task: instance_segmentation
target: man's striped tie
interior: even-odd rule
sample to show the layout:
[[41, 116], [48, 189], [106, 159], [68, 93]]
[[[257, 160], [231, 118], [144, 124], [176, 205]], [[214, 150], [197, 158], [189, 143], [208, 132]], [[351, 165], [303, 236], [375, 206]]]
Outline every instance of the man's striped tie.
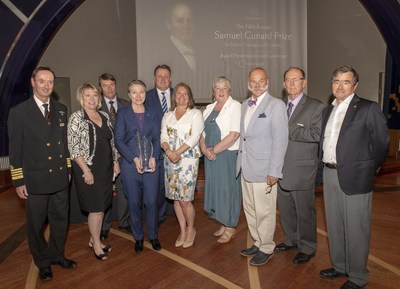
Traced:
[[113, 104], [114, 104], [114, 101], [109, 101], [110, 106], [109, 110], [111, 118], [112, 123], [116, 122], [115, 121], [116, 116], [116, 112], [115, 108]]
[[50, 124], [50, 113], [49, 108], [48, 110], [49, 105], [48, 103], [44, 103], [42, 106], [44, 107], [45, 113], [44, 111], [44, 116], [47, 122]]
[[168, 110], [167, 102], [165, 92], [161, 92], [162, 96], [162, 109], [165, 114]]

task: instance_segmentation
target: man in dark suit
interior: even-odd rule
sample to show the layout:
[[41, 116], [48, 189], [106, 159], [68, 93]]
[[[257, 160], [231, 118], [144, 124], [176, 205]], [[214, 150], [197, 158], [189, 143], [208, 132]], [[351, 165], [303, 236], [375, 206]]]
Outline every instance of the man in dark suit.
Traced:
[[[157, 66], [154, 70], [154, 78], [155, 88], [147, 91], [146, 96], [145, 107], [147, 107], [151, 110], [154, 110], [161, 125], [162, 118], [166, 112], [170, 110], [172, 104], [173, 98], [173, 89], [170, 87], [171, 83], [171, 70], [169, 66], [165, 64]], [[159, 183], [159, 221], [162, 222], [166, 219], [166, 213], [174, 213], [173, 205], [166, 200], [165, 195], [164, 163], [163, 165], [164, 154], [161, 149], [159, 156], [156, 156], [158, 167], [159, 165], [159, 174], [160, 178]]]
[[[102, 102], [101, 110], [105, 112], [109, 115], [113, 127], [115, 123], [115, 118], [119, 108], [129, 105], [129, 102], [117, 96], [116, 88], [116, 79], [111, 73], [105, 73], [99, 76], [98, 81], [101, 91], [103, 97]], [[124, 194], [122, 182], [121, 178], [118, 175], [115, 179], [115, 186], [117, 205], [118, 223], [119, 229], [125, 230], [131, 233], [131, 227], [130, 223], [129, 210], [125, 194]], [[112, 207], [110, 207], [105, 213], [101, 232], [100, 236], [102, 240], [106, 239], [110, 230], [112, 222]]]
[[324, 199], [331, 260], [333, 267], [320, 272], [321, 277], [328, 278], [338, 277], [345, 274], [348, 276], [348, 281], [342, 285], [342, 289], [355, 289], [364, 287], [368, 281], [367, 263], [369, 254], [372, 196], [374, 175], [384, 160], [388, 151], [389, 139], [389, 134], [386, 124], [386, 120], [377, 103], [361, 98], [355, 94], [359, 79], [357, 72], [350, 65], [337, 68], [333, 73], [332, 80], [332, 90], [335, 100], [323, 110], [320, 149], [320, 157], [323, 163], [323, 181]]
[[280, 219], [285, 238], [284, 242], [280, 243], [275, 247], [275, 251], [279, 252], [286, 251], [295, 247], [299, 248], [299, 252], [292, 261], [297, 264], [308, 262], [315, 253], [317, 244], [316, 223], [316, 211], [314, 203], [314, 197], [315, 181], [318, 165], [318, 153], [321, 125], [321, 116], [324, 105], [319, 101], [309, 97], [303, 92], [307, 82], [305, 72], [301, 69], [297, 67], [292, 67], [284, 72], [284, 81], [283, 85], [288, 96], [286, 104], [287, 108], [289, 132], [289, 141], [285, 156], [283, 170], [283, 177], [279, 182], [277, 199], [280, 212]]
[[[68, 228], [69, 194], [70, 162], [66, 139], [67, 131], [67, 108], [62, 104], [49, 97], [53, 91], [55, 75], [49, 67], [38, 67], [32, 72], [31, 83], [33, 90], [33, 96], [14, 107], [10, 110], [8, 122], [9, 146], [10, 151], [9, 156], [13, 184], [19, 197], [26, 200], [26, 211], [29, 247], [35, 263], [39, 270], [39, 278], [44, 281], [52, 280], [53, 275], [50, 265], [59, 265], [66, 269], [76, 268], [77, 263], [64, 257], [64, 245]], [[47, 218], [50, 228], [50, 236], [47, 244], [43, 234], [43, 228]]]

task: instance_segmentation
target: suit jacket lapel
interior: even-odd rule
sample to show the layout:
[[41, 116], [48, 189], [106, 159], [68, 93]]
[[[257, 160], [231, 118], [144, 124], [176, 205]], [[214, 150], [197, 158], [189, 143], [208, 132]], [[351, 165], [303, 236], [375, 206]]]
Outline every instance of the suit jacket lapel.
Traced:
[[[59, 117], [59, 109], [55, 101], [50, 98], [50, 119], [51, 125], [50, 123], [51, 129], [51, 134], [53, 134], [54, 130], [56, 130], [59, 125], [61, 125], [61, 120]], [[64, 125], [66, 125], [65, 123]]]
[[[42, 112], [36, 103], [33, 97], [33, 95], [30, 99], [29, 109], [29, 113], [30, 115], [29, 119], [31, 119], [33, 123], [36, 123], [38, 127], [38, 134], [42, 136], [43, 138], [48, 139], [50, 131], [50, 127], [47, 122]], [[50, 102], [50, 111], [52, 114], [52, 105]]]
[[138, 125], [135, 113], [134, 112], [132, 106], [131, 106], [127, 112], [128, 112], [127, 116], [127, 120], [125, 121], [129, 122], [125, 125], [128, 125], [129, 127], [129, 123], [133, 122], [134, 122], [137, 127]]
[[349, 104], [349, 106], [346, 113], [345, 117], [343, 121], [342, 128], [345, 124], [346, 125], [352, 121], [356, 112], [357, 108], [357, 105], [360, 100], [358, 96], [356, 95], [354, 95], [354, 96]]
[[162, 106], [161, 102], [159, 98], [157, 89], [155, 89], [154, 92], [154, 100], [155, 100], [157, 104], [157, 108], [163, 115], [164, 113], [162, 107]]
[[331, 103], [330, 105], [326, 107], [326, 111], [323, 115], [322, 120], [321, 139], [322, 141], [325, 133], [325, 131], [326, 125], [329, 119], [331, 113], [333, 109], [333, 105]]
[[260, 104], [258, 105], [253, 113], [253, 114], [249, 122], [247, 131], [251, 130], [253, 126], [253, 124], [262, 112], [264, 112], [267, 105], [269, 101], [269, 97], [272, 97], [267, 93], [264, 97]]
[[150, 121], [151, 123], [150, 119], [150, 115], [149, 110], [145, 110], [144, 117], [144, 121], [142, 130], [142, 134], [145, 135], [146, 135], [149, 130], [151, 130]]
[[106, 99], [103, 95], [102, 100], [102, 105], [101, 110], [105, 112], [110, 116], [110, 114], [106, 101]]
[[295, 108], [291, 115], [290, 120], [289, 118], [289, 123], [295, 122], [294, 121], [295, 119], [300, 112], [301, 112], [307, 101], [307, 96], [304, 94]]

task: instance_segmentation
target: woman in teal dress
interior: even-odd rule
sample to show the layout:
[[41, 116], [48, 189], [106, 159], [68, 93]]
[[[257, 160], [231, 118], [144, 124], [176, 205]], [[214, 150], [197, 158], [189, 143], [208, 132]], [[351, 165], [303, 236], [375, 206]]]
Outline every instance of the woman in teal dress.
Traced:
[[239, 217], [241, 205], [241, 191], [240, 178], [236, 178], [236, 166], [237, 152], [239, 145], [241, 106], [239, 102], [235, 100], [230, 96], [231, 86], [230, 81], [224, 77], [217, 77], [213, 83], [213, 97], [215, 100], [212, 104], [208, 105], [203, 114], [205, 128], [200, 141], [200, 148], [204, 155], [205, 177], [205, 187], [204, 210], [208, 213], [210, 218], [214, 219], [223, 225], [214, 234], [218, 239], [218, 243], [227, 243], [234, 238]]

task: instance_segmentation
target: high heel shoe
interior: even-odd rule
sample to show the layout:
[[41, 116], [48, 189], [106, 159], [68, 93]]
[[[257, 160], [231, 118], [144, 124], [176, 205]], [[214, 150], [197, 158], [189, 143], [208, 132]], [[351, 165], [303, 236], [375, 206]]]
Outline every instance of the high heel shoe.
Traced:
[[226, 227], [224, 232], [220, 238], [219, 238], [217, 242], [223, 244], [230, 242], [231, 240], [235, 238], [236, 232], [235, 228], [230, 228]]
[[96, 258], [97, 259], [103, 261], [107, 260], [108, 258], [108, 253], [104, 252], [103, 254], [96, 254], [96, 253], [93, 246], [92, 245], [92, 250]]
[[195, 238], [196, 234], [196, 230], [195, 229], [193, 235], [192, 233], [192, 237], [191, 239], [187, 241], [185, 240], [182, 246], [184, 248], [188, 248], [192, 246], [193, 246], [193, 245]]
[[[107, 245], [103, 247], [102, 248], [105, 253], [111, 252], [110, 251], [112, 250], [111, 245]], [[93, 242], [91, 241], [89, 241], [89, 245], [88, 243], [89, 248], [93, 249]]]
[[184, 240], [180, 240], [181, 235], [180, 234], [175, 243], [175, 247], [179, 247], [183, 245], [184, 244]]
[[216, 237], [218, 237], [222, 236], [226, 228], [226, 227], [222, 225], [220, 228], [220, 229], [213, 233], [215, 234], [212, 234]]

